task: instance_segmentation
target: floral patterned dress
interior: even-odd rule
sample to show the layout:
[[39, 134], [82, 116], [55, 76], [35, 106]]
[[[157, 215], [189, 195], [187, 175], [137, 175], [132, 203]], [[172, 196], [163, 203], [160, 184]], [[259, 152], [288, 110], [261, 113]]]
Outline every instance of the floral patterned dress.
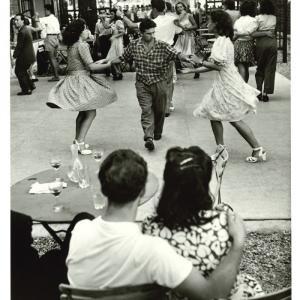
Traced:
[[[227, 211], [228, 209], [225, 205], [222, 210], [215, 210], [201, 211], [199, 215], [203, 221], [197, 226], [190, 226], [190, 228], [183, 228], [179, 227], [171, 230], [160, 222], [155, 222], [155, 216], [149, 217], [143, 222], [142, 227], [143, 233], [160, 237], [168, 241], [171, 246], [175, 249], [177, 253], [191, 261], [196, 268], [206, 277], [216, 268], [224, 256], [226, 256], [231, 246], [230, 236], [228, 232]], [[261, 287], [257, 281], [249, 275], [243, 274], [239, 274], [228, 298], [232, 300], [241, 300], [250, 297], [264, 294]], [[185, 299], [177, 295], [172, 295], [172, 299], [176, 298]]]
[[221, 70], [217, 72], [212, 88], [206, 93], [201, 103], [194, 111], [194, 116], [198, 116], [212, 120], [233, 122], [242, 120], [248, 113], [256, 113], [256, 106], [258, 102], [257, 97], [260, 93], [258, 90], [245, 83], [234, 64], [234, 47], [229, 37], [219, 36], [214, 43], [209, 60], [218, 65], [222, 66]]

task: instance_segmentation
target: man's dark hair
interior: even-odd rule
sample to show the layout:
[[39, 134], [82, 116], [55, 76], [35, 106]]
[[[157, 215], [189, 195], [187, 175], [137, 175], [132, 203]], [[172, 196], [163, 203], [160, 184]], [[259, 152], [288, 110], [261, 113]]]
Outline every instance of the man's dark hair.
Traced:
[[253, 0], [245, 0], [241, 3], [240, 10], [241, 16], [245, 16], [250, 15], [248, 16], [254, 17], [256, 14], [256, 2]]
[[172, 7], [171, 3], [167, 2], [165, 3], [166, 7], [167, 12], [168, 11], [172, 11]]
[[139, 28], [141, 32], [142, 33], [143, 33], [147, 30], [153, 28], [155, 28], [157, 26], [155, 22], [152, 20], [148, 18], [146, 18], [142, 20], [139, 26]]
[[151, 0], [151, 6], [153, 10], [154, 8], [159, 12], [163, 12], [165, 9], [165, 5], [166, 5], [164, 0]]
[[121, 149], [113, 152], [103, 161], [98, 176], [101, 184], [102, 192], [108, 199], [110, 203], [122, 205], [135, 200], [139, 195], [145, 186], [148, 173], [147, 168], [147, 164], [141, 156], [129, 149]]
[[231, 10], [235, 10], [235, 1], [233, 0], [226, 0], [221, 3], [225, 6], [226, 6], [226, 9]]
[[47, 10], [51, 12], [53, 15], [54, 13], [54, 12], [53, 8], [51, 4], [45, 4], [44, 8], [46, 9], [44, 10]]
[[25, 24], [26, 20], [26, 16], [25, 18], [24, 14], [19, 13], [17, 14], [16, 15], [16, 16], [20, 16], [21, 20], [25, 22], [23, 23], [26, 25], [28, 24]]

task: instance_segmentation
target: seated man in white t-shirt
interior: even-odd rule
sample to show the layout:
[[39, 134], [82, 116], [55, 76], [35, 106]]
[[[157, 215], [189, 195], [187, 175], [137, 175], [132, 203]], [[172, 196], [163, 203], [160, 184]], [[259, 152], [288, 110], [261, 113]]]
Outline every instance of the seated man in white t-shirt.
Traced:
[[138, 206], [140, 199], [144, 193], [147, 176], [147, 165], [143, 158], [131, 150], [118, 150], [111, 153], [102, 163], [99, 173], [99, 177], [103, 194], [108, 197], [108, 208], [102, 217], [98, 217], [93, 220], [84, 220], [77, 223], [72, 233], [69, 251], [66, 262], [68, 269], [68, 277], [70, 284], [76, 287], [96, 289], [110, 288], [128, 285], [134, 285], [156, 283], [162, 286], [168, 287], [191, 299], [208, 299], [226, 297], [229, 293], [235, 279], [239, 266], [245, 236], [245, 232], [242, 221], [237, 215], [228, 214], [229, 224], [229, 229], [233, 239], [231, 250], [218, 267], [208, 278], [204, 278], [199, 271], [192, 267], [192, 263], [177, 254], [166, 241], [157, 237], [143, 235], [135, 221]]

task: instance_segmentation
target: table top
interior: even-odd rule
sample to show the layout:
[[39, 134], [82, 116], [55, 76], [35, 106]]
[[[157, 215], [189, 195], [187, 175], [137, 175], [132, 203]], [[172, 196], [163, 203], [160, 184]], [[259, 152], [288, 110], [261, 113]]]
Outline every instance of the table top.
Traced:
[[[49, 169], [32, 175], [18, 182], [11, 187], [11, 210], [19, 212], [31, 216], [33, 220], [42, 222], [53, 223], [66, 223], [71, 222], [75, 215], [81, 212], [87, 212], [95, 216], [101, 215], [104, 210], [97, 210], [94, 208], [91, 188], [80, 189], [77, 183], [71, 182], [67, 176], [67, 168], [61, 167], [58, 172], [57, 177], [63, 178], [64, 182], [66, 182], [68, 186], [63, 190], [58, 199], [58, 200], [64, 207], [62, 211], [57, 213], [53, 212], [53, 206], [56, 201], [55, 196], [51, 194], [29, 194], [30, 187], [34, 182], [44, 183], [53, 181], [56, 176], [53, 169]], [[156, 194], [159, 185], [157, 177], [153, 173], [149, 172], [146, 187], [146, 191], [140, 202], [140, 206], [147, 202]], [[99, 184], [99, 191], [100, 189], [100, 182]]]
[[211, 33], [202, 33], [201, 36], [206, 37], [215, 37], [215, 34]]

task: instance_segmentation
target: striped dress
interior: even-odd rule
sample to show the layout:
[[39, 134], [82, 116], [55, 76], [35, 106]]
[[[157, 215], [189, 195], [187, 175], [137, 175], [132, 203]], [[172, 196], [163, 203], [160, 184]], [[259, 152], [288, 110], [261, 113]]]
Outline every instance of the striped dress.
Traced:
[[52, 108], [60, 108], [72, 111], [84, 111], [96, 109], [103, 107], [116, 101], [117, 100], [117, 96], [115, 92], [103, 77], [103, 75], [90, 73], [86, 67], [93, 62], [89, 49], [89, 45], [85, 42], [78, 41], [70, 47], [68, 49], [68, 59], [67, 76], [56, 84], [51, 90], [48, 97], [47, 105]]

